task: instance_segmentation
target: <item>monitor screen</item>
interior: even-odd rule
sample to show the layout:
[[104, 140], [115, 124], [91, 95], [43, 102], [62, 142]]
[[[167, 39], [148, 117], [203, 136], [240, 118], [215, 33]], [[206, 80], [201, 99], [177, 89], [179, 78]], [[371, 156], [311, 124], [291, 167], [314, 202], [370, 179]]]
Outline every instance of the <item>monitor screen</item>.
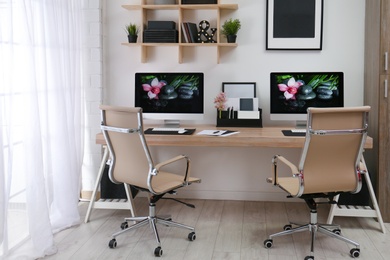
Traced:
[[296, 121], [300, 120], [305, 121], [307, 116], [307, 107], [344, 107], [344, 78], [342, 72], [272, 72], [270, 75], [270, 120], [281, 120]]
[[166, 123], [173, 122], [177, 124], [179, 120], [202, 120], [204, 112], [204, 77], [203, 73], [195, 72], [149, 72], [145, 73], [135, 73], [135, 106], [143, 109], [144, 118], [149, 119], [159, 119], [166, 120]]

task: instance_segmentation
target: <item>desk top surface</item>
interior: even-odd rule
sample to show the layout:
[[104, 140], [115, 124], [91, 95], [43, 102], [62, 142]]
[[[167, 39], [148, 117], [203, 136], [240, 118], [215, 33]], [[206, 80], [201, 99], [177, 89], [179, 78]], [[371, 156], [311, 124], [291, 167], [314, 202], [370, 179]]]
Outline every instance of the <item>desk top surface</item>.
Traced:
[[[299, 148], [303, 147], [305, 137], [297, 136], [284, 136], [281, 130], [291, 129], [291, 127], [275, 127], [253, 128], [247, 128], [229, 127], [227, 128], [215, 127], [215, 125], [193, 125], [189, 126], [180, 126], [184, 128], [196, 128], [195, 134], [189, 135], [145, 135], [148, 145], [155, 146], [194, 146], [217, 147], [269, 147], [292, 148]], [[196, 134], [203, 130], [213, 130], [213, 129], [238, 131], [238, 134], [227, 136], [210, 136], [198, 135]], [[106, 144], [102, 132], [96, 135], [96, 144]], [[366, 149], [373, 149], [373, 141], [371, 137], [368, 137], [365, 146]], [[152, 126], [144, 125], [145, 129]]]

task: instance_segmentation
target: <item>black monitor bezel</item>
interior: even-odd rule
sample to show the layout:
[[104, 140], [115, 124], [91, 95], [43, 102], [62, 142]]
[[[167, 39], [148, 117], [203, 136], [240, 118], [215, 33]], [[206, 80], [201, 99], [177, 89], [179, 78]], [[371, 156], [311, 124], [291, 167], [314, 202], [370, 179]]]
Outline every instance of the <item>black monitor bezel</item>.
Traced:
[[[168, 114], [204, 114], [204, 72], [137, 72], [135, 74], [134, 97], [134, 106], [143, 108], [144, 113]], [[144, 93], [139, 89], [142, 84], [141, 77], [144, 76], [151, 76], [153, 75], [159, 77], [163, 76], [170, 77], [190, 75], [198, 76], [199, 80], [199, 100], [197, 100], [197, 107], [193, 110], [186, 110], [182, 111], [178, 110], [173, 111], [169, 110], [160, 110], [162, 111], [146, 109], [148, 107], [142, 103], [142, 99], [141, 95]]]
[[[307, 107], [344, 107], [344, 73], [339, 71], [325, 72], [270, 72], [270, 114], [307, 114]], [[332, 102], [324, 101], [316, 103], [311, 102], [303, 107], [298, 109], [294, 109], [286, 110], [290, 108], [284, 108], [280, 105], [282, 101], [279, 99], [280, 95], [280, 92], [277, 86], [276, 76], [285, 75], [304, 75], [308, 76], [323, 75], [332, 75], [330, 74], [339, 75], [339, 84], [338, 89], [340, 98], [336, 100], [338, 102]]]

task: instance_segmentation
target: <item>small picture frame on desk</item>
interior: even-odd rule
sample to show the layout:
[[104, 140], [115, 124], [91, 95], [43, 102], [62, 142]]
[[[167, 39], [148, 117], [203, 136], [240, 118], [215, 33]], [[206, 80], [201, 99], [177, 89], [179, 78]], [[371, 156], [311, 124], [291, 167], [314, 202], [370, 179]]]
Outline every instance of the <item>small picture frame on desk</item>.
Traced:
[[222, 92], [224, 92], [227, 98], [255, 98], [256, 96], [256, 83], [254, 82], [223, 82], [222, 85]]

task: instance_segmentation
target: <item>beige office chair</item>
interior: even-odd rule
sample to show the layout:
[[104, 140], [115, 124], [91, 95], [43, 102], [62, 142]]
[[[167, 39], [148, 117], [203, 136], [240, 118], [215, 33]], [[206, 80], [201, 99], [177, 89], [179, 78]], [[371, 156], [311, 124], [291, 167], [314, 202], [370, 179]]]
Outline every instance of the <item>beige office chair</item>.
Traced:
[[[189, 241], [193, 241], [196, 237], [194, 228], [171, 221], [170, 218], [161, 218], [156, 216], [156, 202], [166, 194], [174, 194], [176, 189], [187, 186], [195, 182], [200, 182], [201, 179], [190, 177], [190, 159], [184, 155], [180, 155], [169, 160], [156, 164], [154, 162], [149, 151], [144, 135], [142, 112], [141, 108], [116, 107], [100, 105], [102, 121], [101, 127], [109, 149], [111, 157], [109, 176], [114, 183], [126, 183], [139, 190], [148, 192], [149, 204], [149, 216], [126, 218], [124, 223], [121, 226], [122, 230], [112, 235], [112, 239], [109, 242], [109, 247], [114, 249], [117, 245], [116, 237], [123, 233], [145, 225], [149, 224], [153, 230], [158, 244], [154, 251], [155, 256], [161, 256], [163, 252], [157, 228], [155, 223], [160, 223], [169, 226], [179, 227], [187, 229], [191, 231], [188, 236]], [[162, 170], [163, 166], [175, 163], [181, 167], [182, 174], [178, 174], [167, 172]], [[128, 226], [128, 221], [135, 221], [136, 224]], [[190, 204], [182, 202], [188, 206], [195, 207]]]
[[[360, 163], [367, 134], [369, 106], [362, 107], [340, 108], [308, 108], [308, 114], [307, 129], [305, 142], [298, 168], [281, 155], [273, 156], [273, 177], [266, 180], [287, 192], [289, 197], [296, 197], [304, 200], [310, 209], [310, 223], [293, 228], [292, 225], [299, 225], [292, 222], [284, 227], [284, 231], [271, 235], [264, 242], [265, 248], [271, 248], [273, 244], [273, 238], [278, 236], [287, 235], [307, 230], [311, 231], [311, 250], [310, 255], [305, 257], [305, 260], [314, 259], [314, 242], [317, 231], [356, 246], [350, 250], [351, 257], [357, 257], [361, 254], [359, 244], [342, 236], [339, 226], [322, 224], [317, 223], [317, 203], [315, 199], [327, 199], [328, 203], [334, 203], [333, 196], [345, 192], [358, 193], [361, 188], [361, 180]], [[284, 163], [291, 172], [291, 177], [278, 177], [278, 162]]]

